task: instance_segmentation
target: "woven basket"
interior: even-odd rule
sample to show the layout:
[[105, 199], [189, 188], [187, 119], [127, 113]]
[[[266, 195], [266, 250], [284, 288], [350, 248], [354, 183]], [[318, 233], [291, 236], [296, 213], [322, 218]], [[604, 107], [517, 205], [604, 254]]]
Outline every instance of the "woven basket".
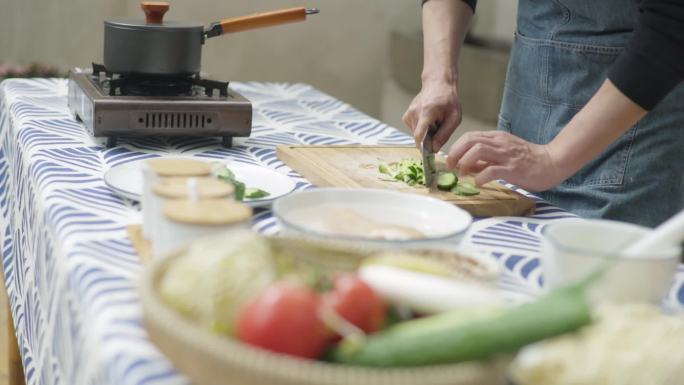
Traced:
[[[157, 285], [171, 263], [183, 254], [184, 250], [156, 262], [144, 276], [141, 283], [141, 297], [146, 327], [151, 339], [164, 354], [172, 361], [176, 368], [184, 374], [196, 385], [402, 385], [477, 385], [504, 384], [509, 358], [503, 357], [495, 360], [443, 365], [402, 368], [368, 368], [301, 359], [273, 353], [246, 345], [230, 337], [213, 334], [180, 315], [167, 305], [158, 294]], [[358, 248], [326, 242], [289, 238], [268, 238], [274, 249], [286, 249], [301, 257], [326, 267], [342, 270], [353, 269], [366, 257], [379, 251], [368, 248]], [[448, 257], [444, 251], [433, 252]]]

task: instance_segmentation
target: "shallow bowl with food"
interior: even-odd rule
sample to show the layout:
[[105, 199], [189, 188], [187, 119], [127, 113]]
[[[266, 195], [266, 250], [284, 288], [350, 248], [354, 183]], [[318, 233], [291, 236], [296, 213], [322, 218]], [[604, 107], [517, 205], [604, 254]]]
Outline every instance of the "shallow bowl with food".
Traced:
[[413, 194], [377, 189], [319, 188], [294, 193], [275, 202], [272, 210], [280, 223], [284, 234], [340, 241], [346, 241], [376, 246], [413, 248], [418, 247], [436, 247], [456, 245], [472, 222], [472, 215], [452, 204], [434, 198]]

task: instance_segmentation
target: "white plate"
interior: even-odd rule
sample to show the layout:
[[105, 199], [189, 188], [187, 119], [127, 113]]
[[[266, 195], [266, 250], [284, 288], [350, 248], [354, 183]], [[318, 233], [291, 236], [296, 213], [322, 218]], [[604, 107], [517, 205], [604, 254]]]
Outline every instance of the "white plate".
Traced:
[[[280, 222], [284, 232], [326, 239], [344, 240], [386, 246], [413, 247], [437, 247], [443, 245], [452, 245], [458, 242], [472, 222], [471, 215], [452, 204], [433, 198], [414, 194], [375, 189], [319, 188], [295, 193], [275, 202], [273, 209], [274, 214]], [[346, 225], [337, 221], [336, 213], [331, 210], [340, 208], [350, 210], [368, 219], [412, 228], [424, 234], [426, 238], [403, 240], [388, 240], [336, 234], [329, 227], [334, 221], [337, 227]]]
[[[235, 175], [237, 180], [242, 181], [248, 187], [257, 188], [269, 192], [270, 196], [257, 199], [245, 199], [245, 203], [253, 207], [261, 207], [270, 205], [274, 200], [287, 194], [294, 190], [295, 182], [287, 176], [268, 168], [254, 165], [219, 160], [227, 165]], [[122, 164], [112, 168], [105, 173], [104, 178], [105, 184], [109, 187], [118, 195], [124, 198], [136, 201], [141, 200], [143, 180], [142, 165], [147, 159]], [[196, 160], [204, 160], [200, 158], [192, 157]]]

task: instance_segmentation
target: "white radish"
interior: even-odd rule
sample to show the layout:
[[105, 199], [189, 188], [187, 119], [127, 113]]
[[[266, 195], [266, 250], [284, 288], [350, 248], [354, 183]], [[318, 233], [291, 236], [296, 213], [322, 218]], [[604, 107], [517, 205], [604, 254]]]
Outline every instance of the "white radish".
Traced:
[[397, 267], [377, 264], [371, 264], [360, 267], [359, 274], [361, 279], [372, 287], [377, 293], [390, 302], [407, 306], [416, 311], [426, 313], [435, 313], [458, 309], [488, 306], [504, 305], [504, 299], [494, 288], [474, 283], [461, 281], [451, 278], [438, 276], [409, 270]]

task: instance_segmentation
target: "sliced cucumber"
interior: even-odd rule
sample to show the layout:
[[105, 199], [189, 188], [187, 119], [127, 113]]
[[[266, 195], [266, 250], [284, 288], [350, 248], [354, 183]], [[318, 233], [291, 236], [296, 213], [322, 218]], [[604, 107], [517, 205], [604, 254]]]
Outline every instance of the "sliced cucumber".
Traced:
[[214, 172], [218, 179], [233, 185], [235, 189], [234, 192], [235, 199], [238, 201], [242, 201], [245, 199], [257, 199], [267, 197], [271, 194], [266, 191], [256, 188], [250, 188], [246, 187], [244, 183], [237, 180], [234, 173], [227, 167], [223, 167]]
[[246, 187], [245, 184], [239, 181], [235, 180], [234, 180], [230, 183], [232, 183], [235, 189], [234, 192], [235, 199], [238, 201], [243, 201], [245, 194]]
[[480, 192], [478, 188], [474, 185], [470, 183], [464, 182], [460, 182], [462, 183], [459, 183], [451, 190], [454, 194], [462, 196], [472, 196], [480, 194]]
[[458, 177], [454, 173], [450, 172], [440, 172], [438, 177], [437, 184], [438, 189], [447, 191], [453, 188], [458, 182]]
[[216, 177], [221, 180], [229, 182], [231, 182], [235, 180], [235, 176], [233, 172], [228, 168], [226, 167], [221, 167], [216, 173]]
[[267, 197], [271, 194], [266, 191], [256, 188], [245, 188], [244, 194], [244, 198], [249, 199], [258, 199], [266, 197]]

